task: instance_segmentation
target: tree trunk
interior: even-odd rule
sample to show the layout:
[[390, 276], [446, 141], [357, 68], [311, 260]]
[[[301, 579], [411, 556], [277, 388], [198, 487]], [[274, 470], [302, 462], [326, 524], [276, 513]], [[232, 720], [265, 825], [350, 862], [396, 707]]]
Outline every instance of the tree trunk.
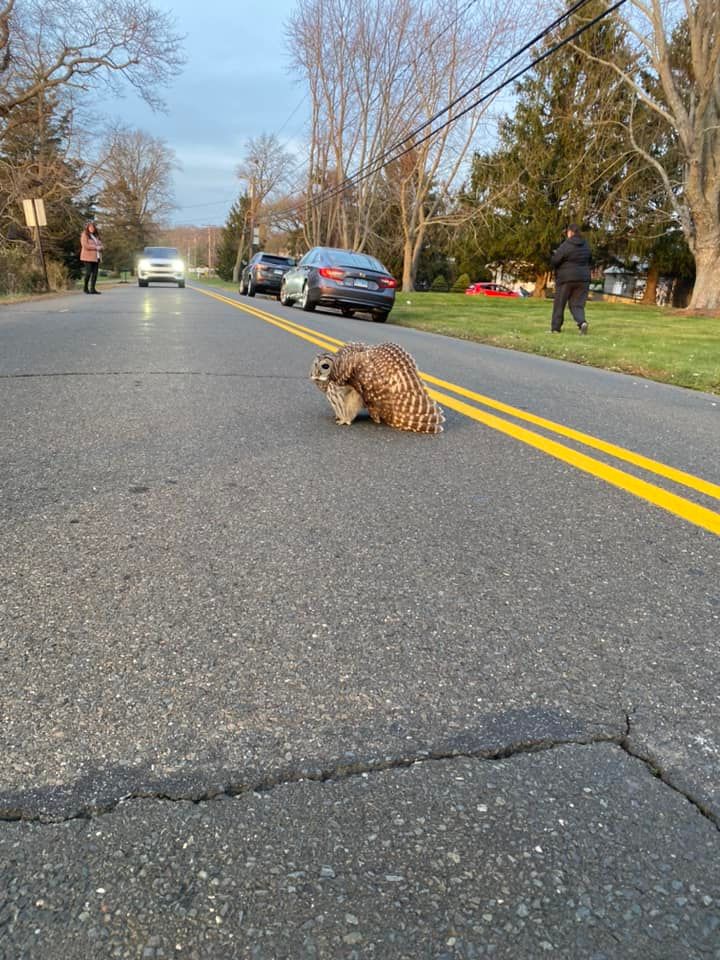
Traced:
[[403, 256], [402, 289], [403, 292], [412, 292], [414, 289], [414, 283], [416, 271], [416, 265], [414, 262], [414, 246], [411, 238], [406, 237], [403, 246]]
[[422, 246], [426, 232], [426, 227], [423, 222], [417, 226], [414, 236], [406, 236], [403, 247], [403, 261], [402, 292], [411, 292], [415, 290], [415, 284]]
[[542, 273], [537, 274], [533, 293], [533, 297], [538, 298], [544, 298], [550, 275], [547, 271]]
[[720, 310], [720, 246], [716, 243], [696, 248], [694, 252], [696, 269], [696, 277], [689, 308], [693, 310]]
[[655, 264], [650, 264], [647, 275], [646, 285], [642, 300], [643, 304], [656, 305], [657, 289], [659, 277], [659, 271]]
[[241, 253], [242, 247], [239, 246], [232, 272], [232, 283], [238, 283], [239, 279], [241, 260]]
[[244, 230], [239, 242], [235, 261], [232, 273], [232, 279], [233, 283], [239, 283], [240, 274], [242, 267], [242, 260], [245, 247]]

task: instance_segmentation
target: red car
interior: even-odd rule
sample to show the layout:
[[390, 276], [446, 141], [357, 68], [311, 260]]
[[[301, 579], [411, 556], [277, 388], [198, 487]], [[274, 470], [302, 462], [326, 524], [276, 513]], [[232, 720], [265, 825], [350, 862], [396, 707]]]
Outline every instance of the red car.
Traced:
[[499, 284], [487, 282], [478, 282], [469, 286], [465, 291], [466, 295], [483, 295], [493, 297], [501, 297], [518, 298], [521, 296], [519, 293]]

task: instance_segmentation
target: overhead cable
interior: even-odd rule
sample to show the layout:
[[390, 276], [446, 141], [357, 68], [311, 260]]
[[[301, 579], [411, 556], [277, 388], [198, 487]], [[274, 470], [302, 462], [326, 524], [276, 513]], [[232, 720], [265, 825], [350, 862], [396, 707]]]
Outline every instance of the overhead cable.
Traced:
[[[464, 100], [529, 49], [548, 36], [560, 25], [591, 0], [578, 0], [575, 4], [475, 84], [430, 118], [394, 144], [377, 157], [372, 159], [339, 183], [313, 197], [260, 219], [276, 219], [280, 215], [285, 215], [322, 204], [361, 182], [411, 151], [517, 80], [524, 74], [585, 32], [623, 5], [627, 0], [618, 1], [541, 54], [521, 69], [505, 79], [495, 87], [419, 139], [418, 135]], [[405, 144], [410, 144], [401, 150]]]

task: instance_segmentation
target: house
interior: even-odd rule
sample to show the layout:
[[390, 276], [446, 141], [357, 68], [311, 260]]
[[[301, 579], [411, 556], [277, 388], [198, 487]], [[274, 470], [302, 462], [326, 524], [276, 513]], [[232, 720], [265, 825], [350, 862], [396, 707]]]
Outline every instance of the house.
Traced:
[[641, 299], [645, 284], [645, 277], [639, 277], [637, 273], [632, 272], [621, 266], [615, 265], [603, 270], [603, 285], [602, 289], [604, 294], [631, 299]]

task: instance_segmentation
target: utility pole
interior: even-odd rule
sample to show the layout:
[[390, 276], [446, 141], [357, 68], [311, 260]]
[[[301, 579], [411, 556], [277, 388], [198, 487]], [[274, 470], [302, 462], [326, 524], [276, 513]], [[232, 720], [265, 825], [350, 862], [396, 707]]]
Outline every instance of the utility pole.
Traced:
[[249, 254], [248, 261], [252, 258], [254, 250], [254, 237], [255, 201], [254, 176], [250, 176], [250, 209], [249, 226], [250, 230], [249, 243]]

